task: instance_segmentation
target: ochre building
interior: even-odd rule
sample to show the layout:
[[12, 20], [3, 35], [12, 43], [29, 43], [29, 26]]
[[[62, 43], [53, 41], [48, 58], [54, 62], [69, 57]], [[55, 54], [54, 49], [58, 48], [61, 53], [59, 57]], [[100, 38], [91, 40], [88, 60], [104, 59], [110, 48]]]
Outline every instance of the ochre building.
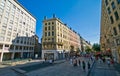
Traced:
[[120, 0], [102, 0], [102, 6], [101, 11], [102, 9], [101, 16], [101, 26], [100, 37], [101, 49], [104, 53], [108, 54], [111, 53], [114, 59], [118, 62], [120, 62]]
[[43, 23], [43, 29], [42, 44], [42, 58], [50, 59], [54, 59], [54, 60], [56, 59], [65, 58], [67, 53], [69, 53], [71, 49], [75, 51], [77, 51], [77, 49], [81, 49], [80, 46], [80, 38], [79, 34], [78, 34], [73, 30], [70, 28], [59, 19], [57, 18], [53, 15], [53, 18], [49, 19], [44, 18]]

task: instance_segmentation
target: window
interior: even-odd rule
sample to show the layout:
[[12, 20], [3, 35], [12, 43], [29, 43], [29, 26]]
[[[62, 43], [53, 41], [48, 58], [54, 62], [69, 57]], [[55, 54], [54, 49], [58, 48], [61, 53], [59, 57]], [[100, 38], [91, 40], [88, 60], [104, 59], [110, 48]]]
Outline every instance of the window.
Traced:
[[44, 24], [47, 25], [47, 23]]
[[4, 36], [0, 36], [0, 41], [4, 41], [5, 37], [4, 39]]
[[16, 37], [16, 33], [13, 33], [13, 37]]
[[116, 0], [118, 1], [118, 4], [120, 4], [120, 0]]
[[9, 13], [10, 10], [10, 7], [8, 6], [7, 5], [6, 9]]
[[4, 19], [4, 23], [7, 24], [8, 20], [9, 19], [5, 17]]
[[7, 24], [4, 23], [2, 26], [2, 28], [6, 28], [5, 29], [7, 28]]
[[54, 26], [52, 26], [52, 30], [54, 30]]
[[52, 30], [52, 36], [54, 36], [54, 32]]
[[0, 15], [4, 14], [3, 13], [3, 9], [0, 8]]
[[50, 26], [49, 25], [48, 30], [50, 30]]
[[0, 8], [2, 8], [2, 10], [5, 6], [5, 3], [1, 2], [0, 4]]
[[54, 24], [54, 22], [51, 23]]
[[45, 31], [47, 31], [47, 27], [45, 27]]
[[17, 47], [16, 45], [15, 50], [18, 50], [18, 46]]
[[11, 30], [12, 30], [12, 25], [9, 25], [8, 29]]
[[115, 23], [114, 22], [112, 15], [110, 18], [111, 24]]
[[10, 6], [12, 4], [8, 1], [10, 0], [7, 1], [7, 6]]
[[7, 0], [2, 0], [3, 3], [7, 2], [5, 1]]
[[120, 39], [116, 39], [117, 46], [118, 45], [120, 45]]
[[8, 17], [9, 16], [9, 12], [6, 12], [6, 15], [4, 16]]
[[15, 26], [14, 29], [15, 33], [17, 30], [17, 28]]
[[115, 27], [113, 28], [114, 34], [115, 35], [117, 35], [117, 31]]
[[48, 36], [50, 36], [50, 32], [48, 32]]
[[10, 38], [7, 38], [6, 41], [9, 42], [10, 42]]
[[108, 14], [112, 13], [111, 12], [110, 7], [108, 7], [107, 11], [108, 9]]
[[114, 14], [115, 15], [115, 19], [118, 20], [119, 18], [117, 10]]
[[20, 46], [20, 50], [22, 50], [22, 46]]
[[1, 34], [4, 35], [5, 35], [6, 31], [7, 30], [2, 29]]
[[45, 32], [45, 36], [47, 36], [47, 32]]
[[108, 0], [105, 0], [106, 7], [108, 4]]
[[11, 36], [11, 32], [9, 30], [7, 34], [9, 36]]
[[115, 6], [115, 3], [113, 1], [111, 4], [113, 11], [116, 7]]
[[50, 22], [47, 24], [50, 25]]
[[120, 24], [118, 24], [119, 32], [120, 30]]

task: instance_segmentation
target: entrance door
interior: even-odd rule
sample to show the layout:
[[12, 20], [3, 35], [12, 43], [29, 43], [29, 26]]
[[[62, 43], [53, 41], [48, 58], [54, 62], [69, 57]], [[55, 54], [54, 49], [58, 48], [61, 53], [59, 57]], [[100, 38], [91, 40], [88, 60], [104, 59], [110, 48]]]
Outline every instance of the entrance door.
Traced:
[[44, 56], [44, 58], [48, 59], [46, 60], [54, 59], [54, 53], [45, 53]]

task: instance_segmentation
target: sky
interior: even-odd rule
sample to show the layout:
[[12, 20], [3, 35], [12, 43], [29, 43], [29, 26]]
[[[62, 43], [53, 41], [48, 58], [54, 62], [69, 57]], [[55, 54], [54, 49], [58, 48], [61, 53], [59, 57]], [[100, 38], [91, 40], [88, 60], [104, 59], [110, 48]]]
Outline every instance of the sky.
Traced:
[[82, 36], [86, 41], [90, 41], [92, 45], [94, 43], [99, 43], [100, 35], [100, 25], [101, 9], [101, 0], [18, 0], [20, 4], [21, 3], [34, 17], [35, 15], [36, 21], [36, 34], [37, 34], [39, 38], [39, 42], [42, 36], [42, 26], [43, 28], [42, 22], [44, 18], [44, 16], [47, 16], [48, 19], [52, 18], [52, 15], [55, 14], [56, 16], [56, 17], [60, 18], [61, 21], [66, 24]]

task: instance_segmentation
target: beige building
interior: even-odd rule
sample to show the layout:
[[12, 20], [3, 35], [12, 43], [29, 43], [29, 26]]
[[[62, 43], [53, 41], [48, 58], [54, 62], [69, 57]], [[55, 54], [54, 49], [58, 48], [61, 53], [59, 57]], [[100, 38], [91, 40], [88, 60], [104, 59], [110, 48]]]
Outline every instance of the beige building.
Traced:
[[79, 48], [80, 50], [80, 36], [74, 31], [65, 24], [64, 23], [59, 20], [61, 19], [56, 18], [54, 14], [53, 17], [54, 18], [48, 19], [45, 18], [43, 21], [43, 29], [42, 44], [42, 58], [52, 59], [56, 59], [65, 58], [66, 54], [70, 52], [71, 47], [73, 47], [74, 51], [75, 51]]
[[101, 50], [103, 50], [105, 52], [111, 52], [113, 56], [117, 61], [118, 62], [120, 62], [120, 0], [102, 0], [102, 7], [101, 11], [102, 9], [101, 18], [101, 31], [100, 36]]
[[33, 55], [34, 51], [34, 47], [35, 41], [33, 36], [35, 35], [36, 23], [36, 19], [23, 7], [20, 3], [15, 0], [0, 0], [0, 61], [5, 60], [13, 59], [18, 58], [24, 58], [31, 57]]

